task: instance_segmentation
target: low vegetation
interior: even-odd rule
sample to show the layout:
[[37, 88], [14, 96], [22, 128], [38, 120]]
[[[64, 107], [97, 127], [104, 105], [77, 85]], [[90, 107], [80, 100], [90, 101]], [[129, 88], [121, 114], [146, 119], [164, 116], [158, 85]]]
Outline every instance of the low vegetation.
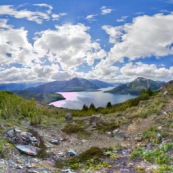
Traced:
[[52, 102], [61, 100], [65, 99], [61, 94], [55, 93], [41, 93], [37, 92], [37, 93], [26, 91], [28, 90], [20, 90], [22, 91], [17, 91], [16, 94], [24, 98], [29, 100], [33, 98], [37, 101], [41, 103], [48, 104]]
[[[145, 162], [149, 165], [156, 165], [158, 166], [152, 169], [153, 173], [162, 173], [173, 172], [173, 159], [172, 155], [173, 151], [173, 137], [172, 133], [173, 129], [173, 118], [172, 101], [173, 89], [169, 87], [165, 90], [153, 93], [150, 89], [144, 91], [136, 98], [128, 100], [123, 103], [113, 105], [109, 102], [105, 108], [96, 108], [94, 104], [91, 104], [88, 108], [85, 104], [82, 110], [67, 110], [39, 104], [34, 99], [26, 100], [13, 93], [4, 91], [0, 91], [0, 154], [0, 158], [5, 158], [13, 150], [13, 146], [8, 143], [3, 137], [4, 129], [8, 129], [12, 127], [21, 126], [23, 122], [42, 130], [50, 135], [55, 135], [57, 128], [65, 137], [61, 140], [65, 143], [63, 147], [70, 145], [76, 152], [74, 145], [85, 146], [86, 151], [81, 147], [82, 152], [73, 158], [67, 156], [62, 158], [61, 166], [80, 171], [81, 173], [86, 171], [94, 172], [106, 169], [115, 169], [116, 172], [119, 169], [116, 164], [125, 162], [127, 166], [130, 162], [134, 163], [134, 168], [136, 172], [146, 172], [145, 167], [135, 163]], [[107, 143], [107, 138], [115, 143], [110, 143], [111, 147], [114, 146], [114, 148], [97, 147], [100, 145], [95, 145], [94, 140], [100, 141], [103, 138]], [[73, 144], [69, 144], [67, 139], [71, 137], [76, 140]], [[70, 121], [64, 118], [68, 112], [72, 117]], [[123, 140], [117, 142], [117, 134], [122, 136]], [[46, 157], [46, 147], [44, 152], [40, 153], [40, 157]], [[128, 152], [123, 155], [124, 152], [123, 147], [128, 147]], [[92, 123], [90, 119], [95, 116], [96, 118]], [[57, 167], [60, 162], [58, 159], [57, 163]], [[61, 144], [55, 147], [61, 147]], [[119, 145], [120, 146], [116, 148], [115, 145]], [[51, 134], [47, 129], [50, 129]]]
[[94, 104], [92, 103], [89, 108], [85, 105], [84, 105], [82, 110], [71, 110], [73, 116], [76, 117], [81, 117], [85, 115], [86, 116], [91, 116], [92, 114], [103, 113], [101, 114], [106, 114], [115, 113], [120, 111], [124, 111], [129, 108], [136, 106], [141, 102], [139, 101], [143, 101], [147, 100], [155, 94], [149, 89], [145, 91], [142, 91], [140, 95], [139, 96], [139, 97], [125, 101], [125, 102], [113, 105], [112, 104], [108, 102], [106, 108], [95, 108]]
[[28, 100], [26, 100], [18, 96], [17, 95], [7, 91], [0, 91], [0, 114], [1, 122], [5, 121], [4, 122], [9, 124], [9, 126], [11, 122], [11, 126], [15, 126], [13, 125], [18, 124], [24, 119], [29, 120], [29, 121], [31, 125], [36, 125], [44, 123], [50, 123], [50, 121], [45, 122], [46, 117], [49, 117], [49, 119], [53, 118], [54, 119], [58, 117], [59, 118], [63, 116], [64, 116], [64, 112], [55, 108], [53, 109], [49, 109], [48, 107], [38, 104], [34, 99]]

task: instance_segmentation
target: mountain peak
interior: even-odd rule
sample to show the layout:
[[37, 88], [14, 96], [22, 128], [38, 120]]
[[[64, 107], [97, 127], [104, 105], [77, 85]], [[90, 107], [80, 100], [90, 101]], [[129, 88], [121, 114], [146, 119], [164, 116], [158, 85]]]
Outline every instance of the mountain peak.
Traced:
[[135, 81], [140, 81], [149, 80], [151, 79], [147, 79], [143, 77], [139, 77], [134, 80]]
[[120, 94], [132, 94], [139, 95], [142, 90], [147, 90], [145, 89], [151, 88], [151, 90], [155, 91], [159, 89], [160, 89], [161, 86], [163, 86], [164, 82], [154, 81], [150, 79], [148, 79], [141, 77], [139, 77], [131, 82], [129, 82], [125, 84], [120, 85], [112, 90], [108, 92], [110, 92]]

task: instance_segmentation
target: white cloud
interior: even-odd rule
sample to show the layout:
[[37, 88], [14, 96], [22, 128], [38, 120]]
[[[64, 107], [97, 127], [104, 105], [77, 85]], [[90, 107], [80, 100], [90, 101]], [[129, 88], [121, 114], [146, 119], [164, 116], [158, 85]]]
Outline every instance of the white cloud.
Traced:
[[58, 14], [52, 14], [52, 18], [53, 20], [57, 20], [57, 21], [62, 17], [67, 15], [67, 13], [60, 13]]
[[23, 28], [15, 28], [7, 23], [9, 21], [4, 19], [0, 21], [0, 55], [1, 59], [0, 72], [0, 83], [4, 81], [9, 82], [24, 82], [45, 81], [60, 80], [69, 79], [70, 77], [78, 75], [78, 73], [74, 71], [78, 66], [84, 63], [88, 63], [89, 65], [93, 65], [95, 59], [99, 59], [104, 57], [106, 55], [105, 51], [101, 49], [99, 43], [92, 41], [90, 35], [86, 32], [90, 29], [82, 24], [74, 25], [68, 24], [61, 26], [56, 26], [56, 30], [48, 30], [37, 33], [37, 37], [35, 39], [34, 45], [31, 44], [28, 39], [28, 31]]
[[34, 6], [37, 6], [44, 7], [48, 8], [52, 10], [54, 8], [50, 5], [46, 4], [34, 4]]
[[1, 5], [0, 8], [0, 16], [3, 15], [7, 15], [12, 16], [19, 19], [21, 18], [25, 18], [30, 21], [33, 21], [39, 24], [40, 24], [44, 21], [42, 20], [49, 20], [49, 15], [47, 13], [36, 11], [37, 12], [26, 10], [19, 10], [15, 9], [12, 5]]
[[122, 67], [120, 71], [121, 71], [122, 75], [125, 75], [130, 77], [135, 78], [140, 76], [153, 79], [167, 79], [171, 80], [171, 79], [173, 75], [173, 67], [171, 67], [168, 69], [163, 67], [159, 68], [154, 64], [144, 64], [141, 62], [136, 63], [134, 64], [131, 62]]
[[105, 6], [102, 6], [101, 9], [101, 14], [104, 15], [105, 15], [109, 14], [114, 10]]
[[122, 61], [126, 57], [131, 60], [134, 60], [140, 58], [144, 58], [153, 56], [160, 57], [173, 54], [173, 50], [172, 46], [173, 42], [173, 33], [172, 35], [173, 27], [173, 14], [164, 15], [162, 14], [157, 14], [153, 16], [147, 16], [147, 15], [136, 17], [131, 24], [126, 24], [123, 26], [119, 27], [109, 27], [105, 26], [101, 27], [110, 35], [110, 42], [113, 43], [114, 41], [114, 45], [111, 49], [109, 53], [109, 60], [113, 63], [118, 61]]
[[118, 22], [125, 22], [125, 20], [129, 17], [127, 16], [122, 16], [121, 18], [116, 20]]
[[93, 65], [95, 59], [99, 59], [104, 57], [106, 55], [105, 51], [101, 49], [99, 43], [91, 41], [91, 36], [86, 32], [90, 29], [89, 28], [82, 24], [73, 25], [71, 24], [64, 24], [66, 25], [59, 26], [57, 25], [55, 30], [50, 30], [42, 31], [42, 32], [37, 34], [39, 35], [35, 39], [34, 48], [39, 53], [41, 57], [46, 56], [47, 56], [50, 62], [56, 62], [60, 63], [62, 68], [64, 69], [73, 68], [73, 69], [82, 64], [86, 61], [89, 65]]
[[95, 17], [98, 15], [94, 14], [90, 14], [92, 15], [87, 15], [87, 17], [85, 19], [89, 21], [95, 21]]
[[115, 43], [119, 41], [120, 41], [120, 39], [123, 34], [122, 32], [123, 28], [122, 26], [113, 27], [108, 25], [104, 25], [102, 28], [109, 36], [110, 37], [109, 40], [110, 43]]
[[34, 59], [33, 47], [32, 46], [28, 41], [27, 37], [28, 33], [24, 28], [15, 29], [11, 26], [7, 24], [7, 20], [0, 20], [0, 49], [1, 63], [4, 64], [9, 65], [15, 63], [24, 64], [22, 65], [27, 66], [31, 64], [33, 59]]
[[53, 7], [51, 5], [45, 4], [34, 4], [34, 6], [36, 6], [48, 8], [48, 9], [47, 13], [50, 14], [52, 13]]

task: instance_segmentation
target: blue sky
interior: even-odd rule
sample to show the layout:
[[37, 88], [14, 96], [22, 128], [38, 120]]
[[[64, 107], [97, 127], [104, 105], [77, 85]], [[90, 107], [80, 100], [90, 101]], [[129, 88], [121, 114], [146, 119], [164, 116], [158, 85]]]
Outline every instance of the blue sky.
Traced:
[[1, 0], [0, 7], [0, 83], [18, 82], [30, 82], [64, 80], [76, 77], [81, 77], [91, 79], [98, 79], [110, 82], [127, 82], [141, 76], [155, 80], [159, 80], [170, 81], [173, 77], [173, 0], [91, 0], [31, 0], [27, 3], [22, 0]]

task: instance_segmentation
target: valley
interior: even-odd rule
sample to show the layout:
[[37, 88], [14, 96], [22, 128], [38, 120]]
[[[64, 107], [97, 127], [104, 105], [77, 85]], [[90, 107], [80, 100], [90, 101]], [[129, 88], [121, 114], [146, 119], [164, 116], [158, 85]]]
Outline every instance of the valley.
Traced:
[[[173, 149], [172, 132], [173, 110], [173, 83], [171, 80], [157, 92], [152, 92], [147, 91], [143, 92], [137, 97], [118, 104], [113, 105], [105, 108], [89, 108], [81, 110], [72, 110], [53, 107], [39, 104], [32, 99], [26, 100], [10, 92], [0, 91], [0, 133], [1, 137], [0, 144], [0, 166], [5, 173], [12, 169], [14, 173], [27, 171], [40, 173], [45, 172], [51, 173], [66, 172], [83, 173], [87, 172], [96, 173], [112, 172], [149, 173], [155, 173], [170, 172], [173, 170], [171, 156]], [[33, 143], [29, 145], [34, 151], [34, 147], [39, 148], [40, 152], [36, 153], [32, 157], [25, 147], [30, 143], [25, 141], [26, 135], [33, 135], [30, 138], [36, 141], [41, 141], [42, 146]], [[18, 149], [25, 150], [25, 154]], [[20, 140], [20, 135], [24, 136]], [[11, 131], [9, 129], [16, 129]]]

